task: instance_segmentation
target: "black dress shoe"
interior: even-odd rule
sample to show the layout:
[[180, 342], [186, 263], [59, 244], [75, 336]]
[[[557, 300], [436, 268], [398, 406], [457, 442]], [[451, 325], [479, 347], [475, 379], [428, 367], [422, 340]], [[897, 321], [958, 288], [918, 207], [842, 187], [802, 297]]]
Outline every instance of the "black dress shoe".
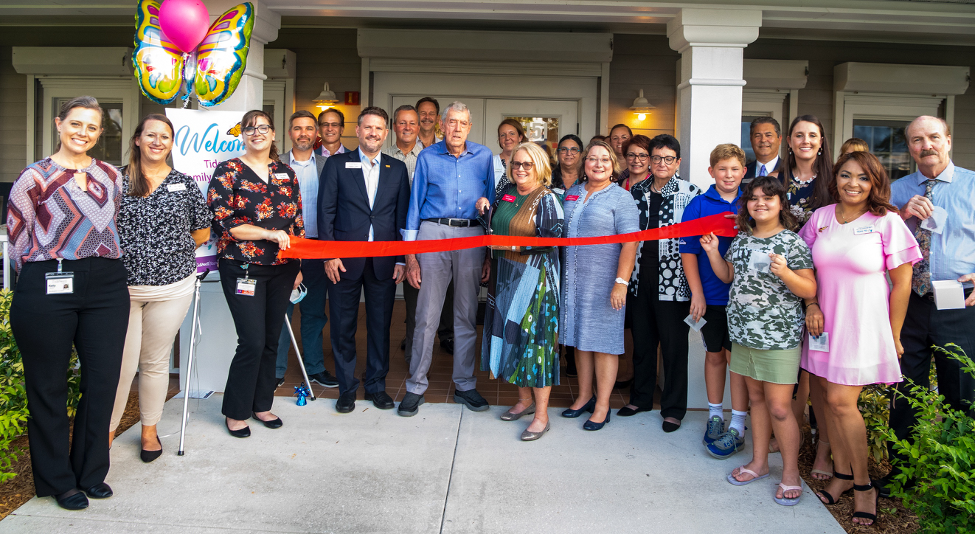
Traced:
[[394, 408], [394, 403], [392, 398], [384, 391], [380, 391], [375, 393], [366, 393], [365, 399], [371, 400], [376, 408], [384, 410], [389, 410]]
[[620, 409], [617, 413], [618, 416], [623, 417], [629, 417], [641, 412], [648, 412], [652, 410], [643, 408], [632, 409], [626, 406]]
[[76, 489], [72, 489], [68, 491], [54, 496], [59, 506], [64, 509], [69, 510], [79, 510], [87, 508], [89, 504], [89, 501], [84, 492]]
[[113, 496], [113, 492], [110, 486], [106, 482], [101, 482], [86, 489], [85, 492], [90, 498], [97, 499], [104, 499]]
[[[160, 450], [149, 450], [141, 449], [140, 456], [141, 460], [145, 463], [149, 463], [155, 460], [161, 456], [162, 452], [162, 448], [161, 446]], [[156, 438], [160, 445], [162, 446], [158, 436], [158, 434]]]
[[449, 354], [453, 355], [454, 351], [454, 346], [453, 339], [440, 340], [440, 346], [443, 350]]
[[489, 406], [488, 402], [478, 393], [476, 389], [472, 389], [465, 391], [456, 390], [453, 398], [455, 403], [463, 404], [467, 406], [468, 409], [477, 412], [488, 410]]
[[231, 430], [229, 426], [227, 418], [225, 418], [225, 425], [231, 436], [238, 438], [245, 438], [250, 437], [251, 434], [249, 426], [236, 430]]
[[342, 413], [349, 413], [353, 411], [355, 407], [356, 392], [354, 391], [341, 394], [338, 399], [335, 407], [337, 412]]
[[283, 423], [281, 419], [277, 417], [272, 420], [263, 420], [258, 417], [256, 413], [253, 412], [252, 415], [253, 418], [260, 421], [265, 427], [272, 429], [277, 429], [282, 427]]
[[425, 403], [424, 395], [415, 394], [407, 391], [398, 408], [398, 413], [400, 416], [409, 417], [416, 415], [418, 411], [419, 406]]

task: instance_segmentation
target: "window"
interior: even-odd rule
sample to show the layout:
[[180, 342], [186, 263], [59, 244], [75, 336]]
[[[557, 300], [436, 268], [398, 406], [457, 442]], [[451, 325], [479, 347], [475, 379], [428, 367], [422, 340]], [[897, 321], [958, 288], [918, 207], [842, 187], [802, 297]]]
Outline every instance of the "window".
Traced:
[[913, 172], [913, 162], [908, 150], [904, 132], [906, 122], [902, 121], [872, 120], [855, 118], [853, 122], [853, 136], [866, 141], [870, 150], [880, 161], [887, 171], [891, 180], [896, 180]]
[[534, 142], [545, 142], [551, 149], [555, 150], [558, 144], [560, 136], [560, 117], [510, 117], [506, 119], [514, 119], [522, 125], [526, 133], [526, 140]]

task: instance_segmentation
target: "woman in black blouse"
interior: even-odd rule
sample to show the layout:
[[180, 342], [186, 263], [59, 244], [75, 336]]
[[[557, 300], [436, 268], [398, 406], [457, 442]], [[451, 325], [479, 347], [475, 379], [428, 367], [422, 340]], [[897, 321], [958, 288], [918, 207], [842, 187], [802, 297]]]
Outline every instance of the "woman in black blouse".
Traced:
[[128, 165], [122, 169], [125, 193], [118, 218], [121, 245], [124, 252], [123, 261], [127, 269], [130, 300], [129, 320], [120, 378], [111, 422], [110, 445], [125, 409], [133, 376], [139, 367], [139, 405], [142, 425], [141, 460], [150, 462], [161, 456], [162, 448], [155, 426], [161, 418], [169, 383], [169, 356], [173, 341], [191, 304], [196, 272], [195, 249], [209, 239], [212, 216], [202, 194], [192, 178], [171, 168], [166, 161], [173, 147], [174, 128], [164, 115], [150, 114], [141, 121], [130, 140]]
[[218, 258], [222, 287], [234, 321], [238, 337], [238, 345], [229, 370], [222, 408], [228, 430], [233, 437], [244, 438], [251, 435], [246, 419], [253, 417], [272, 429], [282, 427], [282, 421], [270, 412], [276, 386], [275, 370], [278, 342], [290, 293], [301, 282], [300, 261], [277, 259], [278, 250], [289, 248], [290, 235], [304, 237], [298, 181], [292, 169], [279, 161], [271, 118], [263, 111], [251, 110], [242, 119], [242, 138], [247, 152], [244, 156], [220, 163], [215, 170], [207, 195], [208, 204], [215, 214], [212, 227], [218, 238]]

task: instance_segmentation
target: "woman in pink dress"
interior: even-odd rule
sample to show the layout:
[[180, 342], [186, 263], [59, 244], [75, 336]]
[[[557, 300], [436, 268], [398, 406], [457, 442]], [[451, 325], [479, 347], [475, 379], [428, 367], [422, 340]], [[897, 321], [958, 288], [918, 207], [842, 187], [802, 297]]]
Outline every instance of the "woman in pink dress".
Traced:
[[[817, 496], [830, 506], [851, 488], [856, 491], [852, 522], [870, 526], [876, 519], [878, 490], [873, 488], [867, 469], [868, 452], [865, 425], [856, 403], [863, 386], [878, 383], [896, 383], [902, 380], [898, 359], [903, 351], [899, 336], [907, 309], [912, 276], [912, 264], [922, 259], [917, 242], [888, 201], [890, 190], [887, 173], [875, 156], [865, 152], [853, 152], [840, 158], [834, 169], [835, 179], [828, 187], [837, 203], [817, 209], [799, 233], [811, 249], [818, 280], [818, 299], [805, 300], [806, 322], [809, 334], [818, 338], [815, 344], [809, 337], [805, 341], [800, 366], [816, 377], [825, 394], [826, 409], [826, 430], [831, 444], [834, 463], [834, 477]], [[893, 283], [890, 292], [886, 271]]]

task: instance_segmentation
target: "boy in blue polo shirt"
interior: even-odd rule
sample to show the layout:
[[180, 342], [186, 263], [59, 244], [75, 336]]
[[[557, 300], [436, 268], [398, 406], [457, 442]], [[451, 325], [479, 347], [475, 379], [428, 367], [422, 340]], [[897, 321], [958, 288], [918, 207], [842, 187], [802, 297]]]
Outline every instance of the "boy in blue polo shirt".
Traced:
[[[745, 444], [745, 422], [748, 406], [748, 392], [743, 376], [730, 372], [730, 391], [732, 403], [732, 417], [728, 428], [724, 433], [723, 402], [726, 376], [731, 344], [728, 332], [726, 309], [728, 303], [730, 286], [724, 283], [714, 274], [707, 256], [701, 249], [699, 236], [684, 238], [679, 247], [688, 284], [692, 294], [690, 312], [694, 322], [703, 317], [706, 321], [700, 332], [706, 347], [705, 378], [710, 415], [703, 441], [709, 454], [717, 458], [726, 458], [743, 449]], [[694, 198], [684, 210], [683, 222], [720, 213], [735, 213], [739, 210], [740, 191], [739, 186], [745, 174], [745, 152], [737, 146], [730, 144], [720, 144], [711, 152], [709, 173], [716, 182], [705, 193]], [[720, 237], [719, 251], [724, 257], [734, 238]]]

